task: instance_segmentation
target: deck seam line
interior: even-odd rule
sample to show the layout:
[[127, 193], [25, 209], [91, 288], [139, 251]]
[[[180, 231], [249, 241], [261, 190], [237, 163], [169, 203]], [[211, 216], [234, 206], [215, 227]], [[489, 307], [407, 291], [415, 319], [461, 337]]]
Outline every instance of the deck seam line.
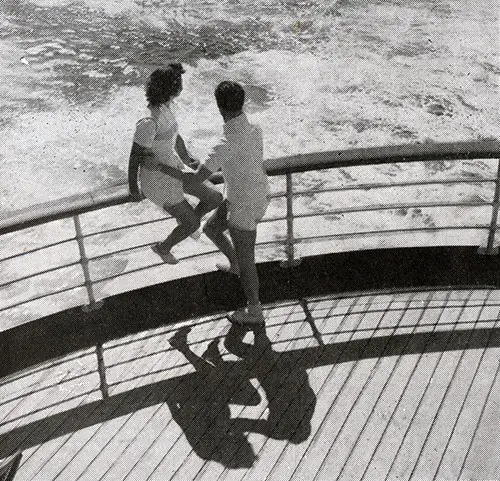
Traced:
[[[406, 343], [397, 358], [392, 368], [390, 373], [379, 392], [374, 404], [363, 425], [361, 430], [357, 436], [354, 443], [349, 452], [341, 469], [338, 474], [338, 478], [341, 477], [354, 451], [358, 445], [359, 441], [372, 417], [372, 416], [376, 409], [382, 396], [386, 391], [386, 389], [392, 379], [402, 360], [406, 350], [411, 341], [411, 335], [415, 333], [420, 326], [420, 322], [423, 318], [427, 307], [432, 300], [432, 296], [430, 294], [423, 307], [422, 311], [418, 319], [417, 324], [414, 325]], [[386, 349], [390, 342], [390, 339], [380, 357], [380, 359], [382, 358]], [[377, 365], [372, 369], [376, 369]]]
[[[435, 413], [420, 449], [410, 474], [410, 479], [414, 474], [419, 464], [422, 454], [428, 442], [430, 436], [434, 428], [451, 388], [455, 381], [465, 355], [467, 349], [474, 335], [474, 329], [476, 326], [477, 322], [475, 322], [473, 327], [469, 334], [464, 347], [461, 351], [457, 362], [454, 368], [452, 376], [440, 401], [438, 408]], [[485, 307], [482, 307], [479, 315], [476, 320], [479, 318]]]
[[[340, 388], [334, 398], [323, 419], [319, 425], [318, 428], [310, 440], [304, 452], [302, 453], [301, 458], [292, 472], [290, 476], [290, 481], [295, 476], [298, 469], [303, 460], [311, 449], [316, 439], [323, 431], [327, 418], [337, 401], [344, 387], [351, 377], [354, 368], [354, 364], [349, 371]], [[347, 349], [347, 344], [346, 342], [342, 351], [339, 353], [318, 393], [322, 392], [324, 388], [338, 369], [337, 367]], [[358, 327], [365, 319], [370, 309], [366, 309], [363, 313], [357, 324]], [[370, 298], [369, 305], [372, 305], [377, 296], [378, 295], [374, 295]], [[351, 342], [356, 330], [353, 330], [348, 342]], [[361, 354], [368, 343], [368, 339], [360, 350]], [[345, 316], [345, 322], [347, 322], [347, 318], [351, 315], [349, 311]], [[388, 304], [391, 306], [394, 300], [392, 298]], [[383, 315], [377, 324], [380, 325], [380, 323], [383, 318]], [[282, 456], [277, 460], [281, 462]], [[348, 307], [350, 308], [357, 303], [355, 303]], [[273, 472], [277, 468], [273, 467]]]
[[[391, 341], [391, 337], [389, 337], [386, 342], [381, 353], [377, 357], [376, 361], [356, 398], [354, 402], [351, 406], [324, 457], [314, 477], [314, 481], [318, 478], [324, 470], [327, 462], [327, 460], [333, 449], [338, 438], [339, 438], [358, 403], [366, 391], [368, 386], [371, 382], [379, 365], [382, 362], [383, 356]], [[401, 322], [409, 311], [410, 306], [414, 299], [412, 296], [407, 302], [406, 308], [402, 311], [397, 324], [392, 330], [392, 336], [400, 327]], [[368, 343], [365, 347], [365, 351], [371, 343], [375, 336], [371, 335]], [[430, 302], [430, 295], [429, 293], [426, 300], [424, 303]], [[356, 370], [359, 365], [359, 359], [355, 365]], [[380, 322], [384, 319], [385, 315], [384, 314]], [[422, 313], [419, 319], [424, 315]]]
[[[440, 353], [436, 361], [433, 369], [429, 377], [425, 387], [421, 395], [416, 408], [409, 422], [402, 439], [400, 444], [396, 452], [392, 462], [386, 474], [385, 481], [389, 481], [389, 476], [401, 451], [403, 445], [413, 424], [415, 418], [420, 410], [423, 401], [428, 391], [431, 384], [433, 378], [444, 356], [445, 350], [444, 348]], [[448, 346], [450, 340], [459, 332], [456, 328], [448, 332], [445, 346]], [[465, 309], [466, 305], [464, 303], [460, 312], [457, 317], [458, 318], [462, 315]], [[488, 296], [492, 293], [490, 292]]]

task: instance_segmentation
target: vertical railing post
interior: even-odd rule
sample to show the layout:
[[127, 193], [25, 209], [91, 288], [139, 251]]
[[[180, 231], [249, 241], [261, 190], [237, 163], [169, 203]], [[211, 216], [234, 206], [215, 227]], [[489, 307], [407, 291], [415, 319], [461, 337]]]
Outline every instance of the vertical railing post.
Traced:
[[80, 257], [80, 262], [83, 271], [87, 293], [89, 301], [88, 305], [81, 307], [86, 313], [99, 308], [103, 306], [103, 301], [97, 302], [94, 295], [93, 288], [88, 265], [89, 261], [86, 256], [84, 243], [84, 239], [80, 221], [79, 216], [75, 215], [73, 218], [75, 227], [76, 236], [76, 240], [78, 244], [79, 251]]
[[480, 247], [477, 253], [487, 255], [496, 255], [499, 251], [498, 247], [494, 247], [494, 245], [498, 223], [498, 217], [500, 205], [500, 159], [498, 159], [497, 170], [497, 174], [495, 184], [495, 189], [494, 196], [492, 204], [492, 213], [489, 230], [487, 243], [486, 247]]
[[103, 350], [102, 344], [97, 344], [96, 348], [96, 352], [98, 364], [98, 370], [100, 381], [100, 389], [104, 400], [105, 399], [109, 398], [108, 386], [106, 381], [105, 368]]
[[281, 267], [293, 267], [300, 264], [300, 259], [296, 259], [295, 256], [294, 221], [293, 206], [293, 181], [291, 173], [286, 173], [286, 199], [287, 213], [286, 217], [287, 223], [287, 231], [286, 246], [287, 260], [281, 263]]

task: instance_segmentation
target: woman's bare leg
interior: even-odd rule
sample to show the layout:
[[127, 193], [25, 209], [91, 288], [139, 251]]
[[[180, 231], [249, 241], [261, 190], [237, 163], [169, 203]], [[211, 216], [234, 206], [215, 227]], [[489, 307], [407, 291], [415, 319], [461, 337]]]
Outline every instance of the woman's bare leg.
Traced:
[[172, 206], [164, 206], [164, 209], [176, 219], [179, 223], [165, 240], [158, 245], [162, 252], [170, 252], [172, 247], [184, 240], [200, 227], [200, 217], [186, 200]]

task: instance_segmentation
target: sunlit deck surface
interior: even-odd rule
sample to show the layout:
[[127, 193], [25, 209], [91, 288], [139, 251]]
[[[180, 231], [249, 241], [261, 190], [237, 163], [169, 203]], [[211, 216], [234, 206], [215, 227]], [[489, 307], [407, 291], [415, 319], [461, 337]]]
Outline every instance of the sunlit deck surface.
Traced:
[[453, 290], [445, 289], [332, 295], [267, 305], [267, 330], [253, 333], [231, 328], [224, 313], [146, 331], [106, 343], [103, 351], [110, 397], [102, 400], [95, 352], [92, 348], [13, 374], [0, 382], [0, 458], [20, 448], [25, 454], [15, 480], [264, 480], [361, 480], [500, 479], [499, 392], [500, 331], [499, 326], [500, 290]]

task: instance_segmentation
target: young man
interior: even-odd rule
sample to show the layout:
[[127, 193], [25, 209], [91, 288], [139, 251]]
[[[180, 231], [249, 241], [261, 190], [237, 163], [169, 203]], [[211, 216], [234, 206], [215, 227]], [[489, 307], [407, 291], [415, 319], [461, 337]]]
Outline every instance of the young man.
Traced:
[[[252, 326], [264, 324], [264, 318], [259, 298], [259, 281], [255, 261], [255, 248], [257, 225], [264, 215], [269, 203], [269, 185], [263, 162], [263, 137], [261, 128], [250, 123], [243, 111], [245, 96], [243, 88], [238, 83], [226, 81], [218, 85], [214, 92], [219, 110], [224, 120], [224, 137], [214, 149], [205, 163], [193, 174], [198, 181], [202, 181], [220, 169], [225, 180], [226, 198], [205, 225], [204, 231], [207, 235], [229, 260], [229, 267], [217, 265], [220, 270], [239, 275], [248, 303], [247, 307], [236, 311], [230, 318], [233, 323]], [[232, 243], [224, 232], [229, 229]]]

